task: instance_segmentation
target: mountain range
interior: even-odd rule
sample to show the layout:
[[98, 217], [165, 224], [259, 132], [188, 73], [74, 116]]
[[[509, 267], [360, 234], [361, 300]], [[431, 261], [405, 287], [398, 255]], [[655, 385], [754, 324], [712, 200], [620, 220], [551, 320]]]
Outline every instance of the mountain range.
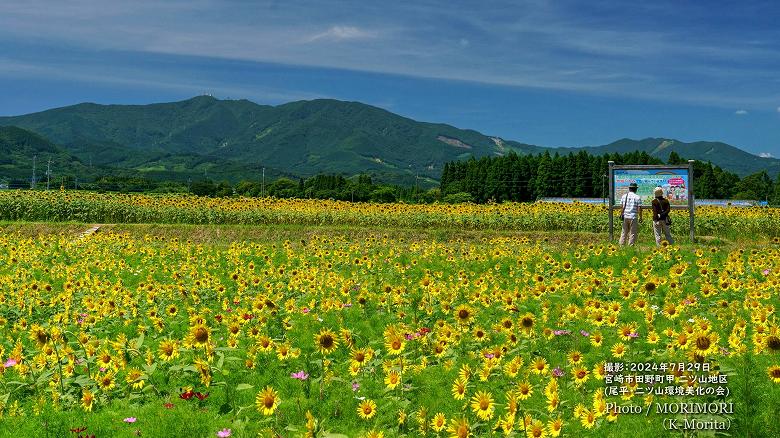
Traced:
[[717, 142], [683, 142], [666, 138], [624, 139], [602, 146], [567, 148], [550, 148], [522, 143], [444, 124], [420, 122], [362, 103], [323, 99], [293, 102], [277, 106], [261, 105], [245, 100], [221, 100], [208, 96], [199, 96], [184, 101], [144, 105], [102, 105], [86, 103], [13, 117], [0, 118], [0, 178], [29, 175], [33, 155], [46, 162], [51, 158], [55, 172], [88, 175], [105, 173], [140, 174], [157, 179], [213, 178], [233, 180], [258, 179], [263, 171], [271, 178], [278, 176], [305, 177], [320, 173], [356, 174], [367, 173], [381, 181], [411, 185], [419, 179], [432, 184], [439, 178], [444, 163], [465, 158], [502, 155], [512, 151], [521, 154], [549, 152], [563, 154], [583, 150], [595, 154], [641, 150], [665, 161], [673, 151], [685, 158], [707, 161], [742, 176], [764, 169], [775, 175], [780, 169], [780, 160], [755, 156], [728, 144]]

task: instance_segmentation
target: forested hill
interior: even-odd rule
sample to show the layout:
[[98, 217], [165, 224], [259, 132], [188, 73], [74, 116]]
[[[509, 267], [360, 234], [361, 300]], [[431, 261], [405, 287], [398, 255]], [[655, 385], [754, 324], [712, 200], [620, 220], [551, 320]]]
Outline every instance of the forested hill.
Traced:
[[[535, 146], [438, 123], [419, 122], [364, 103], [323, 99], [294, 102], [276, 106], [261, 105], [245, 100], [220, 100], [206, 95], [178, 102], [143, 105], [102, 105], [86, 103], [26, 115], [0, 118], [0, 126], [18, 126], [43, 136], [67, 154], [93, 166], [107, 166], [156, 179], [210, 178], [231, 180], [257, 179], [264, 167], [269, 176], [310, 176], [323, 173], [346, 175], [367, 174], [380, 181], [413, 185], [419, 182], [434, 186], [442, 173], [444, 163], [462, 159], [502, 156], [514, 151], [520, 155], [557, 152], [562, 155], [585, 150], [594, 155], [616, 152], [642, 151], [663, 161], [673, 152], [685, 157], [712, 163], [740, 175], [767, 169], [773, 176], [780, 168], [780, 160], [759, 157], [722, 143], [687, 143], [661, 138], [638, 140], [623, 139], [608, 145], [576, 149]], [[0, 178], [21, 173], [14, 160]]]
[[29, 180], [33, 167], [37, 167], [37, 175], [40, 180], [46, 181], [46, 167], [50, 165], [59, 170], [58, 175], [66, 172], [71, 174], [76, 173], [87, 175], [91, 172], [80, 160], [46, 139], [35, 133], [15, 127], [0, 127], [0, 176], [10, 179], [20, 178]]

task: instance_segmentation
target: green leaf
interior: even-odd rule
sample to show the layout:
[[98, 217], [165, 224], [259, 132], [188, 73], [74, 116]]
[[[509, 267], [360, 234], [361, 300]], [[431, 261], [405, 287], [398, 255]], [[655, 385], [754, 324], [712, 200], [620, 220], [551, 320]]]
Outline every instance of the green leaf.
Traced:
[[251, 389], [255, 386], [249, 384], [243, 383], [242, 384], [238, 384], [235, 389], [237, 391], [241, 391]]
[[135, 348], [135, 349], [140, 351], [140, 349], [143, 344], [145, 337], [145, 336], [142, 332], [139, 337], [135, 339], [135, 344], [134, 342]]

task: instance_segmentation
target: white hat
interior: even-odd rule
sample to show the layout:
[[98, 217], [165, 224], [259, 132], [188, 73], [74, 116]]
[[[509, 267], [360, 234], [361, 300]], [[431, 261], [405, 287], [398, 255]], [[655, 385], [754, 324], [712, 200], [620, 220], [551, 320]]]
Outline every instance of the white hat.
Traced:
[[654, 194], [656, 197], [661, 196], [663, 196], [663, 189], [660, 187], [656, 187], [654, 190]]

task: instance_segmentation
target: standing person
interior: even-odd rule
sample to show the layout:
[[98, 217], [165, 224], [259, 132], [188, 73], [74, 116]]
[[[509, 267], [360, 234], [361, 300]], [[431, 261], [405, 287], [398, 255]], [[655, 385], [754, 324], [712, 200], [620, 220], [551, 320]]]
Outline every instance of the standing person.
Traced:
[[663, 233], [667, 242], [674, 245], [674, 240], [671, 235], [670, 228], [671, 220], [669, 216], [671, 209], [669, 201], [663, 197], [663, 189], [660, 187], [656, 187], [654, 191], [655, 198], [652, 202], [653, 218], [653, 227], [656, 244], [657, 246], [661, 246], [661, 233]]
[[627, 240], [628, 245], [634, 246], [638, 231], [638, 223], [641, 219], [641, 198], [637, 193], [638, 185], [633, 181], [629, 186], [629, 192], [624, 195], [621, 199], [621, 207], [622, 229], [619, 241], [619, 245], [625, 245]]

